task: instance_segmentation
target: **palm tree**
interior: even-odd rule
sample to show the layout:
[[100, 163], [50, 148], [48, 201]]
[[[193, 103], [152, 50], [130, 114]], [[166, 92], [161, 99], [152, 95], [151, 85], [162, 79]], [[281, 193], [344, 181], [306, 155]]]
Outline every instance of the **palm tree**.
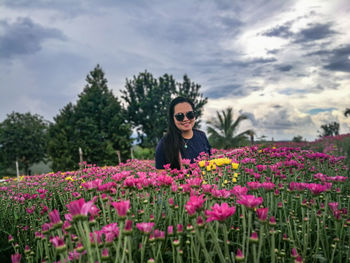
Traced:
[[345, 112], [344, 113], [345, 117], [347, 117], [347, 115], [350, 115], [350, 108], [346, 108]]
[[244, 120], [248, 119], [248, 115], [241, 114], [235, 121], [233, 118], [233, 109], [230, 107], [220, 112], [218, 110], [216, 118], [211, 120], [212, 121], [207, 121], [208, 126], [207, 131], [209, 135], [209, 140], [212, 146], [219, 149], [227, 149], [239, 146], [241, 142], [248, 139], [247, 136], [248, 134], [252, 140], [255, 131], [251, 130], [247, 130], [237, 135], [234, 134], [238, 128], [239, 124]]

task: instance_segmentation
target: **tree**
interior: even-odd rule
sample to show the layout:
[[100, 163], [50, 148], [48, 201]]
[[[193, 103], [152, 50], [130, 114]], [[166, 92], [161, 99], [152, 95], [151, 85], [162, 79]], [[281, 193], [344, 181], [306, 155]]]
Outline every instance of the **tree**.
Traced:
[[34, 116], [30, 113], [21, 114], [21, 113], [14, 112], [7, 115], [7, 117], [0, 125], [0, 154], [3, 165], [8, 168], [11, 167], [15, 167], [15, 162], [18, 161], [19, 165], [23, 165], [25, 173], [28, 174], [29, 168], [32, 164], [37, 163], [44, 160], [46, 156], [47, 136], [48, 122], [44, 120], [42, 116], [35, 114]]
[[303, 137], [300, 135], [296, 135], [298, 136], [294, 136], [292, 140], [294, 142], [302, 142], [303, 141]]
[[346, 108], [345, 112], [344, 113], [345, 117], [347, 117], [347, 115], [350, 115], [350, 108]]
[[319, 137], [332, 136], [339, 135], [339, 123], [337, 122], [332, 122], [332, 123], [321, 125], [322, 132], [321, 133], [319, 136]]
[[76, 143], [75, 139], [74, 123], [75, 125], [74, 107], [71, 102], [64, 107], [56, 117], [54, 117], [54, 123], [51, 123], [49, 129], [48, 153], [52, 161], [52, 169], [56, 171], [60, 170], [73, 169], [77, 168], [77, 165], [79, 161], [78, 152]]
[[167, 127], [168, 107], [172, 99], [177, 96], [182, 96], [190, 98], [194, 102], [196, 114], [199, 118], [202, 114], [202, 108], [207, 102], [207, 98], [203, 98], [202, 94], [199, 93], [200, 85], [194, 83], [185, 75], [182, 83], [176, 83], [174, 79], [171, 75], [165, 74], [157, 79], [155, 79], [151, 73], [146, 71], [126, 81], [125, 89], [121, 91], [122, 93], [122, 97], [126, 103], [128, 118], [133, 127], [136, 129], [141, 147], [150, 147], [154, 148], [158, 142], [163, 136]]
[[[91, 164], [104, 165], [112, 165], [118, 163], [117, 152], [119, 150], [123, 161], [129, 158], [131, 143], [131, 130], [130, 125], [125, 122], [126, 116], [119, 101], [107, 87], [107, 81], [100, 66], [98, 64], [92, 72], [86, 77], [87, 84], [84, 89], [75, 105], [68, 104], [55, 119], [55, 124], [50, 127], [50, 155], [54, 163], [55, 169], [70, 169], [77, 168], [79, 160], [78, 150], [81, 146], [85, 161]], [[67, 154], [62, 157], [62, 153]]]
[[248, 139], [246, 135], [252, 136], [255, 132], [252, 130], [247, 130], [237, 135], [235, 135], [236, 132], [240, 123], [249, 117], [243, 114], [239, 115], [235, 121], [233, 118], [233, 109], [230, 107], [220, 112], [218, 111], [215, 113], [217, 114], [216, 118], [209, 121], [206, 123], [209, 125], [207, 130], [209, 135], [209, 140], [212, 146], [216, 148], [223, 149], [227, 149], [239, 146], [242, 142]]

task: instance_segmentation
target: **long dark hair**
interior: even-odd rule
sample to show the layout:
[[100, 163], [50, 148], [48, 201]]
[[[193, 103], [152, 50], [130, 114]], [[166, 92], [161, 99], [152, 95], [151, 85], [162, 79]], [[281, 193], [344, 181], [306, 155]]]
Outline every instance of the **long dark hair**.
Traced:
[[183, 146], [184, 142], [181, 132], [176, 126], [174, 120], [174, 109], [177, 104], [182, 103], [189, 103], [194, 111], [194, 105], [192, 101], [187, 98], [183, 97], [177, 97], [170, 102], [168, 113], [168, 129], [164, 139], [164, 149], [166, 160], [166, 162], [170, 164], [171, 169], [180, 169], [180, 161], [179, 156], [180, 150]]

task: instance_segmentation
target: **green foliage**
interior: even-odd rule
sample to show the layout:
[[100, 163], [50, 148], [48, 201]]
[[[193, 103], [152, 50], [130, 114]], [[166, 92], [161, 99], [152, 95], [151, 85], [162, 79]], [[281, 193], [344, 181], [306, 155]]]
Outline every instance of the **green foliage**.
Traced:
[[248, 140], [247, 135], [254, 136], [254, 131], [250, 130], [247, 130], [237, 135], [235, 135], [236, 132], [240, 123], [249, 118], [243, 114], [239, 116], [236, 120], [233, 119], [233, 115], [232, 108], [229, 107], [225, 110], [215, 112], [217, 113], [217, 117], [206, 123], [209, 125], [207, 130], [209, 135], [209, 141], [213, 147], [220, 149], [227, 149], [239, 146], [246, 145]]
[[350, 108], [346, 108], [346, 110], [344, 112], [345, 117], [348, 117], [346, 116], [350, 115]]
[[126, 103], [128, 118], [133, 127], [136, 129], [141, 147], [155, 147], [158, 142], [163, 136], [166, 130], [167, 126], [168, 107], [172, 99], [177, 96], [183, 96], [191, 99], [195, 104], [195, 110], [199, 118], [201, 116], [203, 107], [207, 102], [207, 98], [203, 98], [201, 93], [199, 93], [200, 85], [194, 83], [185, 75], [182, 83], [176, 83], [174, 79], [171, 75], [165, 74], [157, 79], [154, 78], [152, 74], [146, 71], [134, 77], [130, 80], [126, 80], [125, 90], [121, 90], [122, 96]]
[[322, 128], [321, 135], [320, 133], [319, 137], [331, 136], [334, 136], [339, 135], [339, 123], [337, 122], [332, 122], [332, 123], [321, 125], [321, 130]]
[[303, 141], [303, 137], [300, 135], [296, 135], [298, 136], [294, 136], [292, 140], [294, 142], [302, 142]]
[[44, 160], [46, 155], [47, 135], [48, 122], [44, 121], [42, 116], [35, 114], [27, 113], [23, 114], [14, 112], [7, 115], [7, 117], [0, 125], [0, 155], [2, 168], [15, 167], [15, 162], [18, 161], [20, 166], [23, 166], [25, 173], [28, 173], [29, 166], [33, 164]]
[[101, 165], [111, 165], [116, 164], [118, 160], [116, 151], [119, 150], [123, 161], [129, 158], [131, 142], [131, 130], [130, 125], [125, 122], [126, 116], [119, 101], [108, 88], [104, 73], [98, 64], [92, 72], [86, 78], [87, 83], [76, 104], [76, 105], [69, 104], [54, 118], [55, 122], [50, 128], [49, 154], [53, 162], [53, 170], [73, 169], [78, 167], [79, 159], [78, 148], [82, 148], [84, 159], [87, 163]]
[[136, 146], [133, 150], [134, 158], [140, 160], [153, 160], [155, 157], [155, 149], [153, 148], [143, 148], [139, 146]]

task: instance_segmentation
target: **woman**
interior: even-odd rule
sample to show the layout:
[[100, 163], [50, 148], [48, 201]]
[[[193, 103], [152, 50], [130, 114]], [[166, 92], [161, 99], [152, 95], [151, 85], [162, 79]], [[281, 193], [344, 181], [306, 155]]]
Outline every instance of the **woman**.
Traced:
[[210, 155], [211, 147], [204, 132], [193, 128], [196, 121], [193, 102], [188, 99], [183, 97], [177, 97], [170, 103], [168, 119], [168, 129], [166, 134], [159, 142], [156, 148], [156, 169], [164, 169], [164, 165], [169, 164], [171, 169], [181, 169], [181, 159], [190, 159], [192, 163], [203, 152]]

